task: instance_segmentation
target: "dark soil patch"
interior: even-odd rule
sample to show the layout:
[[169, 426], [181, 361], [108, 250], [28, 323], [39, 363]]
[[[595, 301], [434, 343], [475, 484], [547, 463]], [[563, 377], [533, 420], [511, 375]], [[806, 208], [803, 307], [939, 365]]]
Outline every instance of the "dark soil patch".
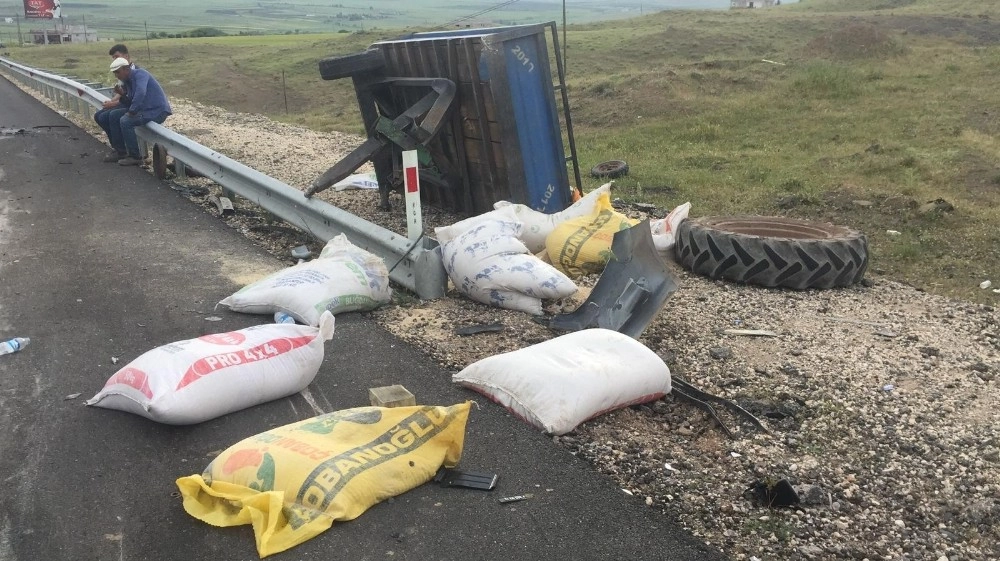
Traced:
[[805, 50], [809, 55], [842, 60], [884, 58], [905, 53], [905, 45], [901, 42], [899, 35], [937, 36], [953, 40], [963, 45], [980, 46], [1000, 44], [1000, 22], [982, 18], [972, 18], [908, 15], [882, 15], [866, 17], [848, 17], [836, 31], [819, 35], [808, 43]]
[[892, 29], [920, 35], [933, 35], [956, 39], [960, 43], [970, 45], [989, 45], [1000, 44], [1000, 21], [978, 18], [945, 17], [937, 16], [890, 16], [878, 18], [879, 25], [887, 29]]
[[[256, 74], [246, 74], [228, 62], [218, 62], [213, 69], [213, 80], [218, 86], [213, 103], [240, 113], [280, 114], [285, 112], [285, 108], [280, 76], [263, 76]], [[298, 98], [293, 92], [287, 91], [289, 108], [302, 107], [306, 101]]]
[[845, 184], [825, 191], [815, 198], [802, 198], [797, 200], [794, 196], [779, 198], [775, 203], [776, 208], [780, 209], [777, 214], [786, 215], [797, 218], [822, 221], [850, 227], [868, 234], [887, 229], [897, 229], [914, 219], [920, 203], [912, 198], [896, 194], [876, 193], [855, 185]]
[[895, 39], [893, 35], [882, 28], [869, 24], [853, 24], [819, 36], [815, 38], [806, 45], [806, 52], [814, 56], [843, 60], [872, 59], [883, 59], [903, 54], [906, 48]]
[[966, 119], [970, 128], [987, 135], [994, 136], [1000, 135], [1000, 107], [995, 108], [989, 107], [984, 107], [970, 111]]
[[971, 201], [994, 206], [1000, 199], [1000, 168], [986, 159], [978, 155], [969, 154], [955, 166], [960, 174], [960, 180], [965, 189], [965, 193]]

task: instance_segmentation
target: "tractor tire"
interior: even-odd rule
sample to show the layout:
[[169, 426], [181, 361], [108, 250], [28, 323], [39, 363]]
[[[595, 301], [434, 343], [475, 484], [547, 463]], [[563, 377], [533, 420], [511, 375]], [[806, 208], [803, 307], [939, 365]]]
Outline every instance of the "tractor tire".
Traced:
[[619, 160], [606, 161], [595, 166], [591, 170], [591, 176], [597, 178], [615, 178], [627, 175], [629, 171], [629, 166], [625, 161]]
[[782, 287], [795, 289], [847, 287], [860, 282], [868, 265], [868, 247], [865, 235], [850, 228], [823, 223], [781, 217], [730, 216], [726, 217], [706, 217], [684, 220], [678, 228], [675, 245], [678, 261], [687, 269], [713, 279], [722, 279], [768, 287]]

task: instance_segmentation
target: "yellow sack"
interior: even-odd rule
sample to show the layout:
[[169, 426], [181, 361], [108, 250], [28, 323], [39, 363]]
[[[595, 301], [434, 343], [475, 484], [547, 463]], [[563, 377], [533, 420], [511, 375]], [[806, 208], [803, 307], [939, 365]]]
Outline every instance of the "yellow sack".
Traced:
[[186, 512], [202, 521], [217, 526], [253, 525], [259, 556], [264, 557], [293, 547], [325, 531], [336, 521], [352, 520], [380, 501], [403, 493], [431, 480], [441, 466], [453, 467], [459, 462], [463, 449], [465, 429], [471, 401], [449, 407], [418, 406], [391, 408], [365, 407], [334, 412], [277, 428], [243, 440], [224, 451], [209, 464], [202, 474], [179, 478], [177, 482]]
[[603, 192], [599, 197], [592, 214], [568, 220], [555, 227], [546, 239], [546, 250], [552, 265], [570, 277], [578, 277], [586, 274], [602, 272], [611, 257], [611, 246], [615, 233], [635, 225], [640, 221], [631, 219], [613, 209], [609, 194]]

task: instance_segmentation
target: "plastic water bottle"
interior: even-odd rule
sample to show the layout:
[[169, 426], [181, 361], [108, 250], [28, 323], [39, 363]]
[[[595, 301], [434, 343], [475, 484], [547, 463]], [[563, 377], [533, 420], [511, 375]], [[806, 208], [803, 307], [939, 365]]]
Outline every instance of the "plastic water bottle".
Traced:
[[295, 320], [292, 316], [283, 311], [279, 311], [275, 313], [274, 318], [275, 323], [281, 323], [294, 324]]
[[10, 354], [19, 351], [30, 343], [30, 338], [24, 337], [16, 337], [6, 341], [0, 342], [0, 355]]

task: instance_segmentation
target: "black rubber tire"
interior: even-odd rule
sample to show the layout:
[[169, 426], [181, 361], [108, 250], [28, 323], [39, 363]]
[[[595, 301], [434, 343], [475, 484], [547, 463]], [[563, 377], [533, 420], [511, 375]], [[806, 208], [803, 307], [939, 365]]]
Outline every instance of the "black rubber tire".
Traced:
[[847, 227], [817, 222], [780, 217], [728, 216], [724, 217], [705, 217], [683, 221], [678, 228], [675, 243], [675, 251], [679, 262], [687, 269], [713, 279], [723, 279], [768, 287], [782, 287], [796, 289], [845, 287], [861, 282], [868, 265], [868, 248], [866, 235]]
[[592, 177], [599, 178], [615, 178], [627, 175], [629, 171], [629, 166], [625, 161], [619, 160], [613, 160], [601, 163], [593, 167], [590, 172]]
[[378, 49], [369, 49], [364, 52], [322, 59], [319, 63], [319, 70], [323, 80], [333, 80], [352, 76], [356, 74], [363, 74], [383, 67], [385, 63], [381, 53]]

